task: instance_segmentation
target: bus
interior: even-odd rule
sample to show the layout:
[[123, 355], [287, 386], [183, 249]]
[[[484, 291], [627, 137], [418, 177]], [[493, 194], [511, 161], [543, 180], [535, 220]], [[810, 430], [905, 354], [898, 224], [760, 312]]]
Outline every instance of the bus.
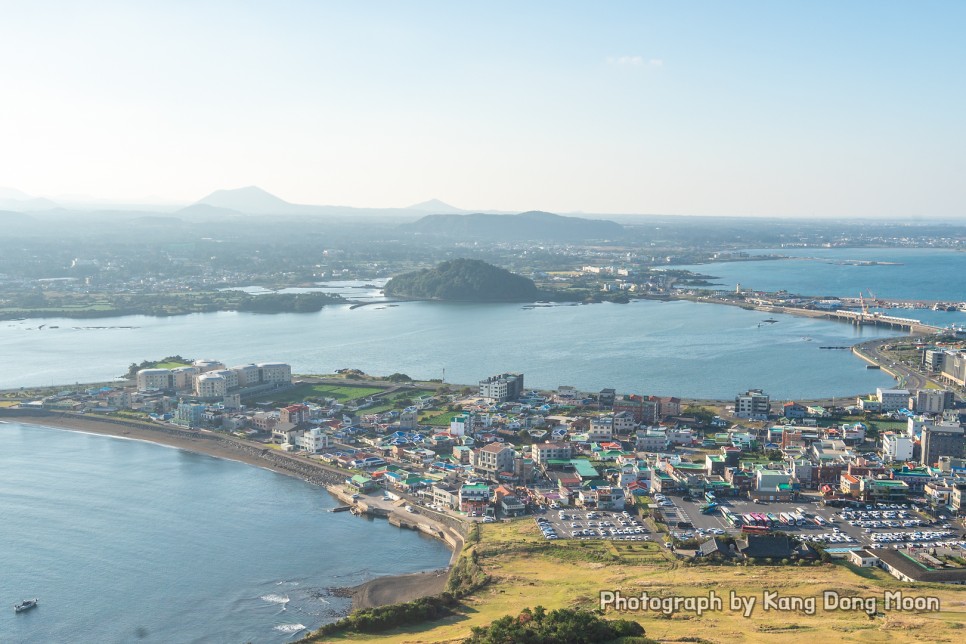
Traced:
[[740, 517], [734, 514], [731, 510], [726, 507], [722, 506], [721, 511], [722, 516], [731, 526], [736, 527], [740, 527], [741, 523]]
[[740, 516], [742, 520], [744, 525], [747, 525], [751, 526], [756, 525], [756, 521], [751, 514], [746, 513]]
[[716, 502], [716, 498], [713, 492], [711, 491], [706, 491], [704, 497], [705, 499], [708, 503], [712, 503]]
[[771, 513], [769, 513], [766, 515], [770, 523], [770, 525], [774, 526], [778, 524], [779, 524], [779, 518], [775, 515]]
[[770, 533], [771, 529], [767, 527], [763, 526], [756, 526], [746, 525], [741, 528], [742, 533], [759, 534], [766, 534]]
[[794, 521], [791, 516], [787, 512], [782, 512], [779, 516], [782, 524], [787, 525], [794, 525]]

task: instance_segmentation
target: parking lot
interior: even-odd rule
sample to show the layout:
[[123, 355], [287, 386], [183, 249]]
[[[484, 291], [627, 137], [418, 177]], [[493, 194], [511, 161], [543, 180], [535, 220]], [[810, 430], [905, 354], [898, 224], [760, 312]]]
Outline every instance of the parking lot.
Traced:
[[[956, 548], [964, 538], [961, 530], [949, 524], [932, 525], [917, 514], [911, 504], [889, 504], [859, 509], [823, 507], [813, 498], [805, 497], [791, 502], [776, 502], [756, 503], [741, 499], [721, 500], [721, 504], [735, 514], [756, 513], [778, 515], [802, 510], [807, 522], [802, 526], [776, 525], [775, 530], [786, 532], [806, 540], [819, 542], [831, 547], [897, 547], [904, 545], [954, 544]], [[741, 531], [727, 524], [719, 509], [710, 515], [701, 514], [700, 508], [704, 505], [704, 501], [684, 501], [679, 498], [670, 498], [681, 517], [693, 525], [694, 529], [676, 531], [698, 537], [711, 536], [719, 529], [735, 535]], [[820, 517], [824, 525], [815, 523], [815, 517]], [[660, 509], [667, 514], [671, 508], [665, 506]]]
[[551, 510], [536, 519], [538, 525], [548, 539], [603, 539], [623, 541], [651, 541], [650, 533], [640, 520], [635, 518], [628, 512], [617, 512], [586, 510], [571, 508], [561, 508], [557, 510]]

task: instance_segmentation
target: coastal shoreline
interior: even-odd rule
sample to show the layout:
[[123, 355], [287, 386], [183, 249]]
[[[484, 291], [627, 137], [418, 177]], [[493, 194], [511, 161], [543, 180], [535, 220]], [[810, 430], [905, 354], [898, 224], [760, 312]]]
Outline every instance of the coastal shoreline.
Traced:
[[[185, 432], [175, 434], [130, 424], [117, 423], [91, 417], [66, 416], [55, 414], [45, 415], [19, 414], [13, 409], [4, 409], [0, 415], [0, 432], [4, 423], [91, 434], [150, 443], [246, 464], [303, 480], [319, 487], [338, 500], [340, 496], [326, 484], [298, 472], [284, 468], [265, 458], [206, 438], [192, 437]], [[462, 547], [462, 537], [451, 541], [440, 535], [448, 535], [453, 539], [452, 530], [428, 517], [419, 515], [420, 522], [432, 524], [438, 532], [418, 530], [442, 542], [452, 553], [448, 568], [405, 574], [380, 576], [354, 587], [343, 589], [352, 600], [352, 610], [363, 609], [389, 604], [410, 601], [421, 597], [440, 593], [444, 590], [450, 568], [458, 557]]]

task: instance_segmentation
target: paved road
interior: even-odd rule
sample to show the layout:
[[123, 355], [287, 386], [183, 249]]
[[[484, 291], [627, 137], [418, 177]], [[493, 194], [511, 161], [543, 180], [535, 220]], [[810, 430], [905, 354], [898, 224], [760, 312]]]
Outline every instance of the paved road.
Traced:
[[[932, 377], [910, 368], [902, 363], [893, 362], [892, 358], [882, 352], [881, 347], [892, 342], [891, 340], [876, 339], [855, 346], [856, 351], [870, 359], [883, 368], [896, 376], [900, 386], [905, 389], [913, 390], [920, 389], [926, 389], [930, 383], [942, 389], [956, 389]], [[963, 400], [963, 390], [956, 391], [958, 400]]]

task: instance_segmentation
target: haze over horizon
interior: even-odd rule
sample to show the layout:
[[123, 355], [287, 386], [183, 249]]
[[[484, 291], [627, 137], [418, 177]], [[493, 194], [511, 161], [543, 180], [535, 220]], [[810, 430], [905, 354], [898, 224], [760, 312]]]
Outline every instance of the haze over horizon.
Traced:
[[60, 1], [26, 4], [1, 0], [0, 55], [17, 63], [0, 67], [0, 84], [13, 99], [0, 103], [0, 185], [36, 199], [191, 205], [214, 191], [256, 185], [288, 203], [398, 209], [436, 199], [466, 211], [747, 216], [966, 220], [966, 183], [960, 179], [966, 142], [966, 89], [959, 81], [966, 45], [959, 33], [966, 6], [956, 2], [886, 3], [614, 3], [602, 6], [568, 2], [495, 3], [477, 6], [428, 2], [335, 4], [285, 0], [269, 5], [241, 5], [227, 1], [154, 3], [103, 0], [81, 5]]

